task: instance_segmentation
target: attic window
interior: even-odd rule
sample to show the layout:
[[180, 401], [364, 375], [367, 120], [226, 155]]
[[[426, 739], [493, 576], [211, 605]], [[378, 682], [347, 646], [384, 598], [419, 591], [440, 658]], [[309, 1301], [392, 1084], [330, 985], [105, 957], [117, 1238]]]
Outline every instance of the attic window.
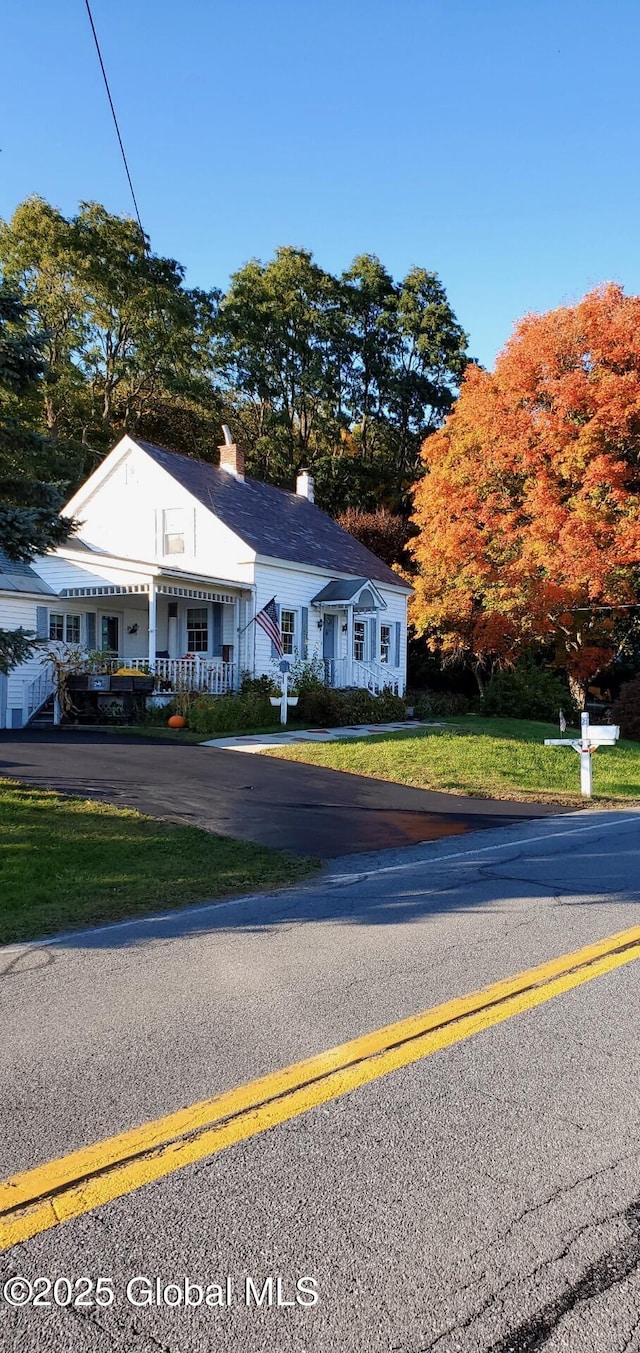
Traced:
[[184, 509], [165, 509], [163, 515], [163, 553], [166, 555], [185, 554], [185, 516]]

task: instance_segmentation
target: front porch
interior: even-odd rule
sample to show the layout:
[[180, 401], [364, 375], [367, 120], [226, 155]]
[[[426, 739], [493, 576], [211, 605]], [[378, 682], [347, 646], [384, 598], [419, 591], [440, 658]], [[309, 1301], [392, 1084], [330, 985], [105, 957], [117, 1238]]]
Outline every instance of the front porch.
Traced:
[[241, 588], [225, 590], [166, 578], [152, 578], [136, 584], [67, 588], [61, 592], [59, 602], [50, 607], [48, 637], [52, 645], [62, 644], [86, 654], [86, 673], [114, 674], [122, 668], [154, 675], [156, 691], [170, 693], [191, 690], [219, 696], [237, 688], [251, 656], [243, 636], [250, 613], [251, 593]]

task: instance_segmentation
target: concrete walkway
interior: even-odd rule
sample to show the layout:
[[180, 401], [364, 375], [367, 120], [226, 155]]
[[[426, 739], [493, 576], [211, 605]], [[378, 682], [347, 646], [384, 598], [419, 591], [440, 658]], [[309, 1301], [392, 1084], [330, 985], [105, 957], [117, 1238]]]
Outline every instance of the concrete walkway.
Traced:
[[245, 736], [235, 736], [208, 740], [199, 745], [255, 754], [273, 747], [298, 744], [309, 742], [327, 742], [346, 738], [357, 739], [368, 736], [405, 731], [412, 731], [424, 727], [440, 727], [444, 725], [431, 721], [423, 721], [411, 720], [382, 724], [351, 726], [343, 726], [329, 729], [323, 728], [289, 731], [285, 727], [281, 733]]

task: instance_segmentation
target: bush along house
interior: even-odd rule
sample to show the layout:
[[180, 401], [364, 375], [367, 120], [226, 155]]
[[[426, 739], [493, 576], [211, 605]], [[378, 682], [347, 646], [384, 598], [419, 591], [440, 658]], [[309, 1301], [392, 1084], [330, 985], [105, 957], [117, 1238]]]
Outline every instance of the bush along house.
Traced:
[[[104, 654], [102, 669], [151, 672], [157, 691], [196, 689], [215, 695], [237, 688], [243, 673], [274, 675], [277, 651], [266, 627], [254, 621], [266, 607], [277, 618], [284, 655], [293, 661], [321, 660], [327, 686], [405, 692], [408, 585], [387, 566], [314, 504], [313, 479], [307, 470], [300, 471], [294, 493], [245, 478], [243, 455], [226, 428], [219, 467], [125, 435], [63, 508], [76, 521], [79, 530], [66, 544], [24, 566], [0, 558], [0, 628], [25, 627], [52, 648], [76, 651], [80, 671], [84, 654]], [[0, 727], [15, 728], [26, 725], [52, 697], [53, 679], [40, 651], [0, 681]]]

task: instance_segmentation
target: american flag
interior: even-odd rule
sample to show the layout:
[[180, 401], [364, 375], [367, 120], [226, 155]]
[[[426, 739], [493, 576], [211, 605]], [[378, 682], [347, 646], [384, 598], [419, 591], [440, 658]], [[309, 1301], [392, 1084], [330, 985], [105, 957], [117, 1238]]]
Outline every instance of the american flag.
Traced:
[[260, 612], [255, 617], [256, 622], [265, 632], [271, 641], [277, 653], [278, 657], [282, 658], [283, 654], [283, 646], [276, 605], [274, 596]]

